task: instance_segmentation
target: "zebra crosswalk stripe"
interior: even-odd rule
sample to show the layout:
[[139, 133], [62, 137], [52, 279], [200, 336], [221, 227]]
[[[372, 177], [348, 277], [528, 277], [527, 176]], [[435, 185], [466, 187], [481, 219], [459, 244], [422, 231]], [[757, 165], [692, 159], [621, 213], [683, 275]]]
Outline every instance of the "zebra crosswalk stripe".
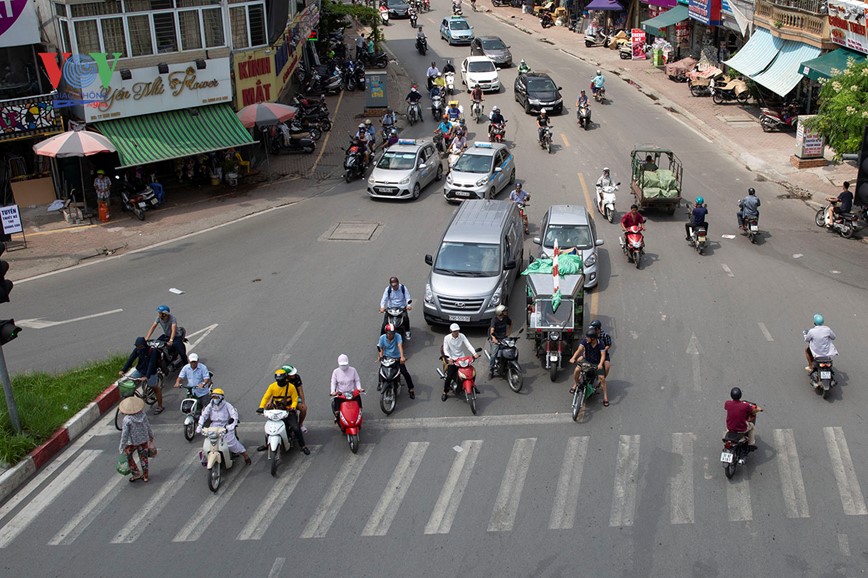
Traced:
[[783, 494], [788, 518], [805, 518], [810, 517], [808, 508], [807, 499], [798, 456], [792, 429], [775, 429], [773, 433], [776, 450], [776, 458], [781, 480], [781, 486]]
[[410, 486], [428, 447], [429, 442], [410, 442], [407, 446], [389, 482], [378, 503], [362, 531], [362, 536], [385, 536]]
[[749, 484], [747, 479], [741, 478], [727, 484], [727, 492], [728, 514], [730, 521], [748, 521], [752, 520], [752, 512], [750, 491]]
[[693, 444], [695, 437], [693, 433], [672, 433], [672, 451], [676, 458], [680, 458], [674, 468], [675, 472], [670, 481], [670, 519], [672, 524], [689, 524], [694, 522], [694, 497], [693, 474]]
[[121, 482], [127, 480], [126, 476], [113, 476], [109, 482], [105, 484], [81, 510], [71, 519], [64, 526], [48, 543], [48, 545], [68, 545], [73, 543], [105, 509], [121, 491]]
[[855, 471], [845, 436], [841, 427], [824, 427], [824, 433], [827, 444], [827, 448], [832, 462], [833, 472], [836, 479], [844, 512], [848, 515], [864, 515], [868, 514], [861, 489]]
[[318, 538], [325, 537], [331, 525], [334, 521], [348, 496], [347, 488], [352, 488], [371, 454], [373, 444], [362, 444], [357, 454], [349, 456], [334, 479], [328, 491], [321, 501], [317, 509], [301, 534], [301, 538]]
[[616, 469], [610, 518], [610, 527], [621, 527], [632, 526], [635, 507], [638, 480], [637, 477], [639, 457], [640, 441], [640, 435], [620, 435], [616, 464]]
[[515, 440], [514, 444], [498, 494], [495, 501], [495, 506], [490, 519], [488, 527], [488, 532], [501, 531], [512, 531], [527, 472], [529, 468], [532, 455], [537, 438], [521, 438]]
[[572, 437], [568, 439], [556, 490], [549, 523], [549, 529], [573, 529], [577, 509], [584, 462], [586, 457], [589, 440], [588, 436]]
[[462, 498], [482, 445], [483, 440], [465, 440], [460, 446], [462, 451], [457, 453], [433, 510], [424, 530], [424, 534], [448, 534], [456, 515]]

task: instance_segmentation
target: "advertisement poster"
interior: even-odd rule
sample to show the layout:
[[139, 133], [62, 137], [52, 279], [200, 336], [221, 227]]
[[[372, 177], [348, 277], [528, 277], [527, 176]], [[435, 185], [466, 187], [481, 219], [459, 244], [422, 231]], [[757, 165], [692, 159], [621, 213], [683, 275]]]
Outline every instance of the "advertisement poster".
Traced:
[[0, 219], [2, 219], [3, 233], [7, 235], [15, 233], [19, 233], [23, 231], [21, 221], [19, 209], [18, 205], [8, 205], [10, 206], [0, 207]]
[[868, 4], [849, 0], [828, 0], [828, 14], [831, 38], [834, 43], [860, 52], [868, 54], [868, 35], [866, 35], [866, 17], [868, 17]]
[[637, 28], [633, 28], [631, 31], [632, 60], [642, 60], [646, 59], [645, 47], [646, 41], [646, 34], [644, 30]]
[[1, 0], [0, 5], [0, 47], [12, 47], [40, 43], [39, 26], [34, 2], [26, 0]]
[[721, 0], [689, 0], [688, 11], [689, 18], [696, 20], [708, 26], [719, 26], [721, 23]]

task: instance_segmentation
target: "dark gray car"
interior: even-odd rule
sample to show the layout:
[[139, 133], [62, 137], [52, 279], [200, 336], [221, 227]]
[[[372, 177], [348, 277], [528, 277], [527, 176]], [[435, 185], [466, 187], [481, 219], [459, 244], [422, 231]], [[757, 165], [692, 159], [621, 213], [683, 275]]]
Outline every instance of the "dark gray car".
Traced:
[[512, 65], [512, 56], [508, 46], [504, 43], [500, 37], [494, 36], [482, 36], [474, 39], [471, 44], [471, 55], [481, 55], [490, 58], [497, 66], [507, 68]]
[[399, 18], [404, 18], [408, 17], [409, 4], [403, 0], [386, 0], [388, 10], [390, 17]]

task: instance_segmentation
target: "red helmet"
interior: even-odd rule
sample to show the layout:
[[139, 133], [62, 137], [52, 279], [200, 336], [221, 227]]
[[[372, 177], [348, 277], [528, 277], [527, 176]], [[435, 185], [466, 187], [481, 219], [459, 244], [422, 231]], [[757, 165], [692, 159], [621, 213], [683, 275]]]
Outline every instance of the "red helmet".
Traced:
[[387, 332], [393, 333], [395, 330], [395, 328], [393, 324], [386, 324], [384, 329]]

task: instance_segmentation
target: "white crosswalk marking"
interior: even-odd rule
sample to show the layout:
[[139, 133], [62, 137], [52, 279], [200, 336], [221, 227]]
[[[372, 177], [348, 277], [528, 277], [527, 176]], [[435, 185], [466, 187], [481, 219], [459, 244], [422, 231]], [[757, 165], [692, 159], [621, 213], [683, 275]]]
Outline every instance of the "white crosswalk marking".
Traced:
[[670, 518], [672, 524], [689, 524], [694, 522], [694, 497], [693, 474], [693, 443], [696, 436], [691, 433], [672, 433], [672, 451], [676, 458], [675, 470], [670, 483]]
[[[238, 474], [231, 477], [225, 487], [221, 484], [220, 493], [211, 492], [202, 504], [179, 532], [173, 538], [172, 542], [185, 542], [198, 540], [216, 518], [237, 490], [242, 487], [245, 479], [257, 464], [253, 464], [243, 468]], [[241, 463], [241, 457], [236, 463]]]
[[868, 514], [861, 489], [857, 478], [844, 433], [842, 427], [824, 427], [824, 433], [828, 450], [832, 463], [833, 470], [837, 483], [844, 512], [848, 515], [864, 515]]
[[752, 520], [752, 511], [749, 484], [746, 479], [741, 478], [734, 481], [730, 480], [727, 486], [727, 492], [728, 514], [730, 521], [748, 521]]
[[488, 532], [499, 531], [512, 531], [523, 487], [537, 438], [521, 438], [516, 440], [505, 471], [495, 503], [488, 527]]
[[136, 523], [126, 523], [123, 529], [112, 539], [110, 543], [131, 543], [138, 539], [151, 525], [162, 510], [176, 493], [184, 486], [192, 475], [201, 468], [200, 462], [196, 459], [181, 464], [175, 469], [170, 477], [159, 489], [143, 507], [136, 512]]
[[59, 495], [65, 488], [83, 473], [102, 452], [102, 450], [83, 450], [72, 462], [69, 466], [59, 473], [47, 487], [41, 491], [14, 517], [0, 530], [0, 548], [5, 548], [39, 516]]
[[640, 435], [621, 435], [617, 455], [613, 497], [610, 518], [610, 527], [617, 527], [632, 526], [635, 508], [637, 485], [638, 481], [637, 476], [639, 459], [640, 441]]
[[249, 520], [236, 537], [237, 540], [261, 540], [280, 512], [282, 507], [290, 497], [298, 483], [312, 463], [311, 458], [315, 456], [320, 446], [308, 446], [312, 454], [305, 459], [299, 461], [297, 466], [281, 475]]
[[405, 496], [428, 447], [429, 442], [410, 442], [407, 446], [386, 487], [378, 503], [362, 531], [362, 536], [385, 536]]
[[773, 433], [776, 450], [776, 459], [781, 479], [781, 484], [788, 518], [805, 518], [810, 517], [808, 508], [807, 499], [798, 456], [792, 429], [775, 429]]
[[73, 543], [118, 495], [121, 490], [121, 482], [127, 480], [126, 476], [117, 475], [112, 477], [74, 517], [70, 519], [58, 533], [49, 541], [47, 545], [67, 545]]
[[572, 529], [577, 509], [584, 462], [587, 452], [589, 437], [572, 437], [568, 439], [561, 470], [558, 481], [549, 523], [549, 529]]
[[448, 534], [456, 515], [462, 498], [481, 448], [483, 440], [465, 440], [460, 446], [462, 451], [457, 453], [425, 529], [425, 534]]
[[347, 498], [350, 490], [354, 484], [370, 455], [373, 448], [372, 444], [363, 444], [359, 449], [357, 454], [348, 456], [342, 467], [335, 477], [329, 490], [320, 503], [316, 511], [311, 518], [302, 533], [300, 538], [320, 538], [325, 536]]

